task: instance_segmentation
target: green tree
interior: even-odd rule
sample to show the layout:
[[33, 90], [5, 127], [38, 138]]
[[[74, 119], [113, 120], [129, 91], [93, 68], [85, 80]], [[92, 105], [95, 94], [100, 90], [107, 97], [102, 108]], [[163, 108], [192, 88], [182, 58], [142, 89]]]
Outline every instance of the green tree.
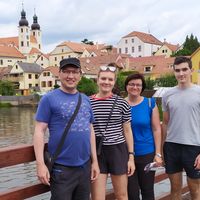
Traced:
[[192, 54], [200, 45], [200, 44], [196, 36], [194, 37], [193, 33], [192, 35], [191, 33], [190, 38], [187, 34], [185, 41], [183, 45], [183, 49], [180, 50], [171, 56], [188, 56]]
[[85, 38], [85, 39], [81, 41], [81, 42], [85, 44], [94, 45], [94, 42], [93, 41], [89, 41], [89, 40]]
[[84, 93], [88, 96], [89, 96], [96, 93], [97, 91], [97, 87], [96, 83], [92, 80], [85, 77], [82, 77], [80, 82], [79, 83], [77, 87], [80, 92]]
[[160, 87], [172, 87], [176, 85], [177, 85], [177, 81], [174, 75], [172, 74], [167, 74], [163, 76], [162, 76], [156, 80], [156, 85]]
[[10, 96], [14, 95], [15, 91], [14, 90], [14, 86], [12, 82], [6, 81], [1, 80], [0, 83], [0, 95], [5, 96]]
[[148, 76], [145, 80], [146, 85], [146, 89], [151, 90], [153, 90], [156, 83], [157, 82], [149, 77]]
[[128, 75], [135, 73], [138, 73], [135, 71], [120, 71], [122, 72], [118, 72], [117, 77], [117, 78], [114, 90], [116, 90], [116, 93], [120, 94], [120, 93], [125, 91], [124, 86], [125, 88], [125, 79], [126, 79]]

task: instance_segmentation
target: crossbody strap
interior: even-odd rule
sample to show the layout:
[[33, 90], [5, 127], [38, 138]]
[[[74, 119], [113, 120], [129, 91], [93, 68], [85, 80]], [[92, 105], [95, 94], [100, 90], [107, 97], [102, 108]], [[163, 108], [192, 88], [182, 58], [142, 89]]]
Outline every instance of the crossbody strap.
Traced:
[[70, 128], [74, 120], [77, 115], [81, 105], [82, 100], [81, 95], [79, 92], [79, 97], [77, 105], [75, 110], [69, 121], [66, 126], [62, 136], [60, 140], [56, 150], [53, 156], [52, 157], [52, 166], [54, 162], [60, 153], [62, 148], [65, 141], [65, 139]]
[[114, 101], [110, 112], [108, 118], [104, 131], [102, 134], [104, 136], [106, 135], [103, 133], [105, 133], [110, 120], [112, 114], [114, 109], [114, 107], [118, 99], [118, 98], [117, 94]]

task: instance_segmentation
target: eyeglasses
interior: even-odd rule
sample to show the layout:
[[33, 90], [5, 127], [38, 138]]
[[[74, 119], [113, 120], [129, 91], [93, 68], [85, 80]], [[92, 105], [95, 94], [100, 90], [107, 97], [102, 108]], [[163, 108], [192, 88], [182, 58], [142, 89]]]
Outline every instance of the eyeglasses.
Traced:
[[141, 88], [142, 86], [142, 84], [139, 84], [129, 83], [128, 86], [133, 87]]
[[115, 72], [116, 71], [116, 67], [112, 66], [100, 66], [100, 70], [103, 71], [108, 71]]
[[175, 69], [173, 70], [177, 73], [180, 73], [182, 70], [182, 72], [186, 72], [190, 69], [188, 68], [184, 68], [180, 69]]
[[71, 75], [69, 74], [76, 75], [77, 75], [81, 73], [81, 71], [79, 70], [71, 70], [65, 69], [61, 69], [61, 72], [65, 74], [66, 75]]

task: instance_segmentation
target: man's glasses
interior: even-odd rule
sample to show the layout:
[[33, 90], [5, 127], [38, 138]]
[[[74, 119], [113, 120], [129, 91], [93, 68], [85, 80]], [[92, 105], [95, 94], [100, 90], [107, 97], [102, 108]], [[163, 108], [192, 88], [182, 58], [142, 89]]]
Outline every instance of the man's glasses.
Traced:
[[142, 86], [142, 84], [139, 84], [129, 83], [128, 86], [133, 87], [141, 88]]
[[71, 70], [65, 69], [61, 69], [62, 73], [64, 73], [66, 75], [71, 75], [69, 74], [76, 75], [77, 75], [81, 73], [80, 70]]
[[190, 69], [188, 68], [184, 68], [180, 69], [175, 69], [173, 70], [177, 73], [180, 73], [182, 70], [182, 72], [186, 72]]
[[100, 66], [100, 70], [103, 71], [108, 71], [115, 72], [116, 71], [116, 67], [112, 66]]

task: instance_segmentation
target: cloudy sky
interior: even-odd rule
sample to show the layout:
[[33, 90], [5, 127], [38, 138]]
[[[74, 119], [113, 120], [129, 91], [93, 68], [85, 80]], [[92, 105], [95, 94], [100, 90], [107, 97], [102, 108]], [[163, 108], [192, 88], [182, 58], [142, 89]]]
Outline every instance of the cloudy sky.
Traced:
[[36, 13], [42, 32], [43, 51], [48, 52], [54, 49], [56, 45], [64, 41], [72, 41], [79, 42], [85, 38], [94, 42], [111, 44], [115, 46], [120, 39], [120, 38], [133, 31], [149, 32], [163, 42], [164, 38], [169, 42], [175, 44], [181, 44], [184, 42], [186, 35], [190, 35], [192, 33], [200, 40], [200, 0], [34, 0], [0, 0], [0, 37], [4, 37], [17, 36], [18, 32], [18, 23], [20, 19], [20, 13], [22, 9], [22, 1], [24, 2], [24, 9], [30, 26], [32, 23], [32, 18], [34, 14], [34, 8], [36, 9]]

